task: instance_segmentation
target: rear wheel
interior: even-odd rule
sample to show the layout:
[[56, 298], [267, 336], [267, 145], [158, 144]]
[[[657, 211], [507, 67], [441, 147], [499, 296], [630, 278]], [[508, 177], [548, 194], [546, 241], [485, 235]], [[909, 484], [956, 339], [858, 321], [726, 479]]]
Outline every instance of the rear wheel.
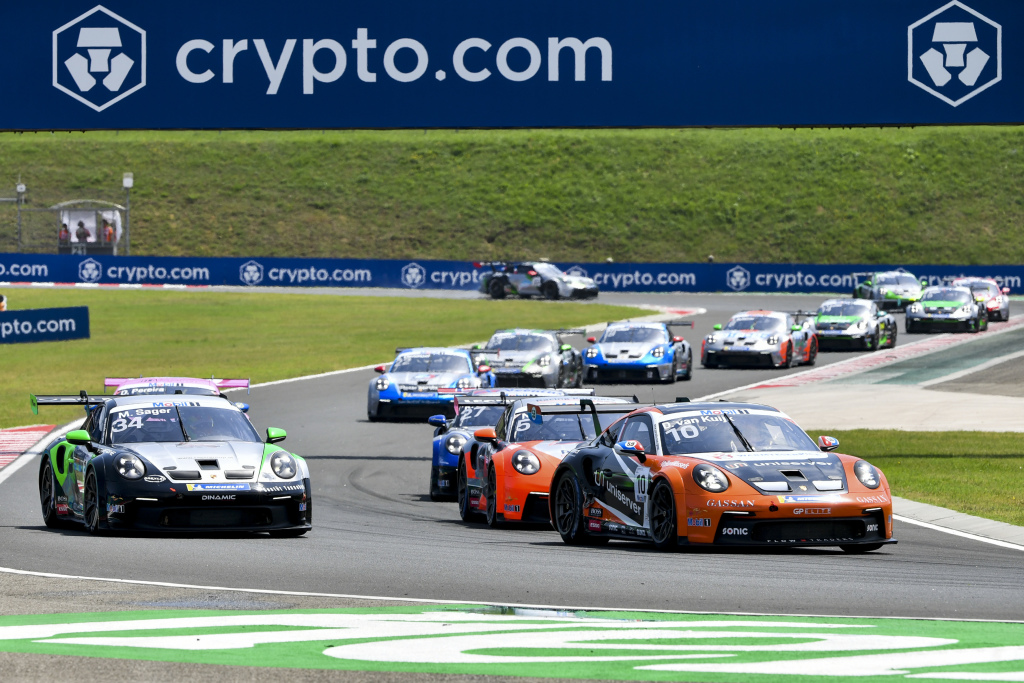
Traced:
[[492, 464], [488, 470], [485, 492], [486, 500], [486, 521], [489, 527], [495, 528], [500, 525], [502, 521], [497, 510], [497, 504], [496, 475]]
[[781, 367], [785, 369], [793, 368], [793, 343], [790, 339], [790, 341], [786, 342], [786, 351]]
[[551, 300], [555, 300], [559, 299], [559, 292], [557, 283], [550, 281], [543, 285], [541, 291], [545, 298]]
[[650, 504], [651, 536], [655, 546], [662, 551], [678, 548], [678, 537], [676, 529], [676, 513], [674, 495], [670, 486], [665, 479], [659, 479], [655, 484], [650, 497]]
[[46, 456], [46, 460], [43, 466], [39, 483], [40, 503], [44, 522], [47, 527], [56, 528], [60, 526], [60, 521], [56, 511], [56, 505], [54, 492], [53, 475], [51, 464], [48, 456]]
[[686, 361], [686, 371], [682, 378], [683, 381], [691, 381], [693, 374], [693, 365], [692, 350], [688, 355]]
[[479, 521], [479, 513], [471, 507], [471, 502], [468, 485], [468, 478], [466, 466], [464, 458], [460, 458], [457, 470], [457, 499], [460, 517], [465, 522]]
[[851, 554], [861, 554], [877, 550], [882, 547], [883, 544], [867, 544], [845, 545], [839, 545], [840, 549], [845, 552]]
[[102, 533], [99, 525], [100, 515], [98, 487], [96, 475], [94, 470], [89, 470], [86, 479], [83, 496], [83, 514], [86, 530], [95, 535]]
[[812, 337], [810, 350], [808, 354], [808, 359], [805, 364], [809, 366], [813, 366], [816, 362], [816, 358], [818, 354], [818, 343], [816, 337]]
[[888, 335], [889, 339], [888, 348], [895, 348], [897, 343], [897, 326], [893, 325], [888, 328]]
[[880, 332], [876, 327], [876, 330], [869, 342], [868, 350], [873, 351], [877, 351], [880, 347]]
[[494, 299], [503, 299], [507, 296], [503, 282], [493, 279], [492, 279], [488, 286], [489, 295]]

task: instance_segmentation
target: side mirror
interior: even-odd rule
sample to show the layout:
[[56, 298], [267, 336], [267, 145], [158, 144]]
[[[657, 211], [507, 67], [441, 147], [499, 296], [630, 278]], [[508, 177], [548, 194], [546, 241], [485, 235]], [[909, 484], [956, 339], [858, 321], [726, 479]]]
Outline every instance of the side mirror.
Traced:
[[921, 286], [924, 287], [929, 287], [928, 282], [926, 279], [922, 279], [920, 282]]
[[381, 374], [385, 373], [387, 371], [385, 365], [379, 365], [374, 367], [374, 371]]
[[876, 310], [876, 317], [879, 318], [885, 317], [886, 313], [886, 312], [882, 310], [878, 310], [877, 312]]
[[476, 344], [472, 346], [473, 351], [474, 350], [481, 350], [484, 348], [482, 344]]
[[[597, 342], [597, 341], [596, 337], [592, 336], [586, 338], [586, 341], [591, 344], [593, 344]], [[1008, 289], [1006, 291], [1008, 294]]]
[[1001, 289], [1001, 293], [1005, 295], [1010, 294], [1010, 290], [1011, 291], [1009, 287], [1004, 287]]
[[636, 440], [627, 440], [616, 443], [614, 447], [614, 451], [622, 455], [637, 457], [641, 463], [646, 462], [646, 455], [642, 443]]
[[87, 445], [91, 443], [91, 438], [89, 434], [86, 430], [73, 430], [66, 435], [65, 440], [74, 445]]
[[447, 426], [447, 420], [445, 414], [437, 414], [429, 417], [427, 421], [429, 425], [440, 428]]
[[489, 427], [479, 429], [474, 432], [474, 436], [477, 440], [493, 442], [497, 441], [497, 437], [494, 428]]
[[872, 286], [872, 281], [870, 280], [866, 280], [863, 284], [866, 286]]
[[670, 340], [674, 343], [680, 343], [684, 341], [684, 338], [681, 336], [673, 336]]
[[478, 374], [482, 375], [491, 372], [492, 369], [491, 366], [484, 364], [480, 364], [477, 369]]
[[839, 440], [830, 436], [819, 436], [818, 443], [820, 450], [826, 452], [833, 451], [839, 447]]
[[797, 331], [801, 331], [803, 329], [801, 325], [799, 325], [793, 324], [790, 329], [795, 332]]
[[569, 351], [570, 351], [574, 348], [569, 344], [562, 344], [560, 347], [560, 351], [564, 352]]
[[720, 324], [715, 324], [713, 327], [713, 329], [717, 331], [722, 329], [722, 325]]
[[243, 413], [247, 413], [250, 408], [249, 404], [242, 402], [236, 402], [234, 405], [240, 409]]
[[267, 436], [266, 443], [270, 444], [279, 442], [285, 440], [287, 436], [287, 434], [285, 430], [279, 428], [269, 427], [266, 432]]

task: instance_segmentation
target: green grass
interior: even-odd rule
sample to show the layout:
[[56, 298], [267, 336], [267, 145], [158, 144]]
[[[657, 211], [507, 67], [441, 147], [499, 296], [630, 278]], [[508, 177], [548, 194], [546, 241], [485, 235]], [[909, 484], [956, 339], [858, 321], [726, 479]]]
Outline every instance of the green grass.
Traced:
[[249, 377], [253, 383], [317, 373], [391, 360], [396, 346], [457, 344], [487, 339], [496, 328], [516, 325], [551, 328], [580, 325], [650, 313], [631, 308], [558, 302], [463, 300], [178, 291], [19, 290], [11, 302], [11, 310], [59, 306], [90, 306], [91, 340], [5, 345], [2, 351], [4, 373], [0, 373], [0, 427], [67, 421], [82, 414], [80, 409], [48, 408], [35, 417], [30, 413], [28, 393], [77, 393], [81, 389], [99, 393], [105, 376], [163, 375]]
[[1019, 433], [997, 432], [910, 432], [890, 430], [860, 430], [842, 431], [812, 430], [811, 435], [829, 434], [841, 440], [840, 452], [862, 457], [881, 469], [885, 473], [894, 495], [955, 510], [960, 512], [1024, 526], [1024, 441]]
[[[557, 260], [702, 261], [711, 253], [719, 260], [838, 263], [865, 262], [988, 264], [1024, 262], [1024, 194], [1024, 130], [1007, 126], [907, 129], [802, 130], [610, 130], [44, 133], [0, 135], [0, 178], [27, 182], [31, 208], [80, 197], [122, 200], [121, 172], [134, 171], [132, 230], [134, 254], [173, 255], [436, 258], [545, 257]], [[13, 248], [13, 211], [0, 211], [0, 250]]]

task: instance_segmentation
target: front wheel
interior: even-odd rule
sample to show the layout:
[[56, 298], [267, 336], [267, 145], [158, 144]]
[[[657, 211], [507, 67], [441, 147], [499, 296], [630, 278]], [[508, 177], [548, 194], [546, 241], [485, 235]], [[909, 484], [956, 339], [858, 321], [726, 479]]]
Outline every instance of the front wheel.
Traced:
[[487, 525], [493, 528], [498, 527], [502, 521], [497, 510], [497, 498], [496, 475], [492, 464], [488, 469], [487, 481], [485, 490], [486, 502], [486, 515], [485, 517]]
[[97, 535], [101, 534], [100, 523], [100, 514], [98, 486], [96, 475], [94, 470], [89, 470], [86, 479], [83, 497], [83, 516], [86, 529], [90, 534]]
[[551, 300], [555, 300], [559, 299], [559, 291], [557, 283], [552, 281], [544, 284], [542, 288], [542, 292], [545, 298]]
[[895, 348], [897, 343], [897, 328], [894, 324], [888, 328], [888, 335], [889, 339], [888, 348]]
[[471, 500], [469, 494], [467, 470], [464, 457], [461, 457], [457, 468], [457, 500], [460, 518], [465, 522], [473, 522], [479, 520], [479, 513], [471, 507]]
[[692, 380], [693, 374], [693, 363], [692, 352], [687, 356], [686, 365], [686, 371], [681, 379], [684, 381], [688, 381]]
[[603, 542], [607, 542], [607, 538], [590, 536], [586, 530], [586, 520], [583, 514], [583, 497], [579, 482], [575, 474], [570, 471], [562, 475], [553, 488], [554, 502], [553, 510], [555, 527], [564, 542], [569, 545], [593, 545]]
[[870, 340], [868, 346], [868, 351], [877, 351], [880, 347], [880, 332], [877, 328], [874, 334]]
[[661, 550], [669, 550], [678, 548], [677, 520], [674, 495], [670, 485], [665, 479], [659, 479], [655, 484], [650, 497], [650, 506], [651, 536], [655, 546]]
[[43, 519], [46, 526], [50, 528], [56, 528], [60, 526], [60, 521], [56, 511], [56, 505], [54, 492], [53, 475], [51, 464], [47, 454], [40, 478], [39, 484], [40, 502]]
[[851, 554], [861, 554], [877, 550], [882, 547], [883, 544], [867, 544], [845, 545], [841, 545], [839, 546], [842, 551]]
[[786, 343], [786, 353], [780, 367], [784, 369], [788, 369], [793, 367], [793, 344], [792, 339]]
[[506, 296], [505, 288], [503, 283], [497, 280], [491, 280], [488, 286], [488, 290], [492, 299], [504, 299]]
[[818, 343], [816, 337], [812, 337], [810, 349], [808, 355], [808, 359], [805, 363], [806, 365], [811, 366], [815, 365], [818, 352]]
[[668, 384], [672, 384], [677, 381], [678, 367], [678, 360], [674, 360], [670, 370], [670, 373], [667, 379], [664, 380], [664, 383]]

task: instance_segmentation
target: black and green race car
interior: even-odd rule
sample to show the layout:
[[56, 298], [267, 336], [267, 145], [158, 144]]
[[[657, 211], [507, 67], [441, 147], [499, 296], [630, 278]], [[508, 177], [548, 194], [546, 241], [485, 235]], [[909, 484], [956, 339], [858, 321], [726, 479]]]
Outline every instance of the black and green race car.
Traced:
[[967, 287], [930, 287], [925, 290], [920, 300], [907, 308], [905, 322], [907, 333], [919, 333], [932, 331], [947, 332], [963, 331], [976, 333], [987, 329], [989, 321], [988, 312], [984, 302], [977, 301], [972, 291]]
[[821, 304], [816, 313], [814, 324], [820, 350], [837, 349], [876, 350], [882, 347], [890, 348], [895, 347], [897, 338], [897, 325], [893, 315], [878, 308], [874, 302], [858, 299], [830, 299]]
[[854, 288], [852, 296], [856, 299], [865, 299], [873, 301], [882, 309], [902, 309], [920, 299], [923, 287], [927, 287], [927, 280], [919, 281], [915, 276], [901, 268], [893, 271], [854, 273], [855, 278], [864, 278]]

